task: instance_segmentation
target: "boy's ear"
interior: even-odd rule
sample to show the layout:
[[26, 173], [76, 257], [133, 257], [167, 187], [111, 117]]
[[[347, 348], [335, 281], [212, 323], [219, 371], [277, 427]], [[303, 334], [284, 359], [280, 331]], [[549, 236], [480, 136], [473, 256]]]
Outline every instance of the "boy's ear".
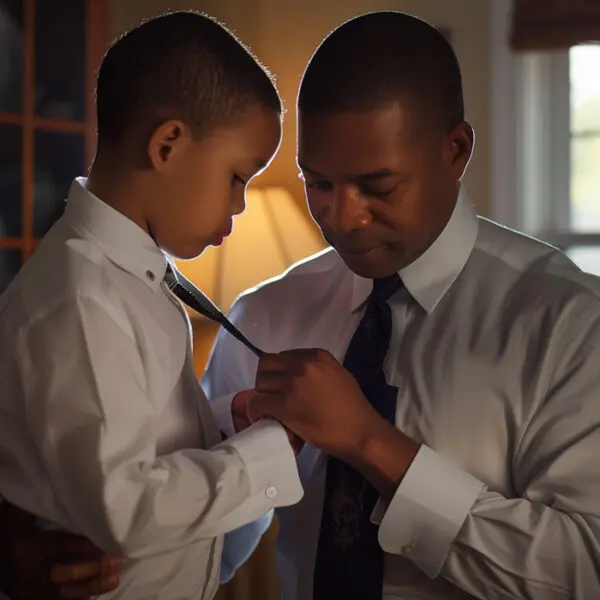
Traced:
[[183, 122], [175, 120], [165, 122], [155, 129], [150, 138], [147, 149], [148, 156], [155, 171], [162, 172], [169, 169], [174, 160], [180, 153], [180, 152], [191, 140], [189, 133]]

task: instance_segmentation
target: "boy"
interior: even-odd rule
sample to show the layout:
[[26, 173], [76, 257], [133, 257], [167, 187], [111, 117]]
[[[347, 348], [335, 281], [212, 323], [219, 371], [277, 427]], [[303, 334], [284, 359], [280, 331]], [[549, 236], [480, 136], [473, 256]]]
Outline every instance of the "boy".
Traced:
[[77, 179], [71, 188], [65, 213], [0, 299], [0, 412], [0, 495], [39, 517], [46, 526], [85, 535], [104, 551], [127, 558], [119, 589], [106, 597], [134, 599], [209, 599], [218, 587], [222, 535], [257, 518], [275, 507], [293, 504], [302, 497], [294, 453], [284, 429], [272, 420], [258, 423], [245, 433], [220, 444], [219, 430], [194, 375], [189, 323], [180, 304], [169, 295], [163, 282], [166, 270], [165, 253], [185, 259], [195, 257], [211, 244], [218, 245], [231, 230], [233, 216], [243, 211], [245, 184], [271, 161], [281, 137], [281, 102], [270, 78], [240, 43], [215, 21], [192, 12], [179, 12], [148, 21], [119, 39], [109, 50], [100, 69], [97, 88], [98, 152], [88, 179]]

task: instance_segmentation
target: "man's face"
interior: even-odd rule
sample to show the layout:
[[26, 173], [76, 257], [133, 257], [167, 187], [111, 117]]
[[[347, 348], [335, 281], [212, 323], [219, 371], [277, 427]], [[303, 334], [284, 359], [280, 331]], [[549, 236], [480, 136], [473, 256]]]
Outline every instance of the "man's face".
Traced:
[[459, 181], [470, 159], [473, 144], [472, 129], [464, 122], [447, 135], [441, 133], [422, 116], [398, 104], [366, 112], [299, 113], [298, 161], [305, 184], [309, 207], [326, 240], [334, 247], [351, 270], [363, 277], [376, 278], [388, 276], [408, 265], [422, 255], [439, 235], [450, 217], [456, 201]]

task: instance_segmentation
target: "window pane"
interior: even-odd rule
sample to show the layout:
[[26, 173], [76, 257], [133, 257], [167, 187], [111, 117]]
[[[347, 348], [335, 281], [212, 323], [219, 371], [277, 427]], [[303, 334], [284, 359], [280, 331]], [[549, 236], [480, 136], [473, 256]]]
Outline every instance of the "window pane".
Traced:
[[35, 174], [34, 197], [34, 234], [37, 238], [43, 236], [64, 211], [65, 202], [71, 182], [74, 177], [84, 175], [85, 149], [84, 138], [83, 134], [77, 134], [37, 131], [35, 135]]
[[5, 289], [12, 279], [20, 269], [22, 262], [21, 251], [17, 250], [0, 248], [0, 293], [5, 290]]
[[35, 103], [37, 116], [83, 121], [85, 113], [85, 67], [86, 45], [85, 0], [37, 0], [36, 5], [35, 44], [36, 51], [35, 64]]
[[570, 148], [571, 159], [570, 186], [570, 225], [575, 231], [582, 232], [596, 231], [600, 229], [600, 80], [600, 45], [584, 45], [574, 47], [569, 51], [571, 143]]
[[0, 237], [19, 237], [22, 233], [22, 212], [21, 201], [22, 179], [22, 158], [21, 154], [22, 142], [22, 131], [20, 126], [8, 125], [0, 125], [0, 138], [2, 142], [0, 146]]
[[584, 271], [600, 276], [600, 247], [596, 246], [580, 246], [578, 247], [572, 247], [566, 250], [566, 252], [571, 259]]
[[0, 0], [0, 112], [11, 113], [20, 113], [22, 109], [22, 81], [23, 59], [23, 0]]
[[573, 47], [569, 52], [570, 72], [570, 98], [571, 132], [586, 132], [593, 131], [600, 132], [600, 76], [600, 45], [585, 45]]
[[571, 175], [570, 184], [571, 206], [571, 225], [574, 230], [581, 232], [600, 231], [600, 134], [596, 136], [572, 138], [571, 145]]

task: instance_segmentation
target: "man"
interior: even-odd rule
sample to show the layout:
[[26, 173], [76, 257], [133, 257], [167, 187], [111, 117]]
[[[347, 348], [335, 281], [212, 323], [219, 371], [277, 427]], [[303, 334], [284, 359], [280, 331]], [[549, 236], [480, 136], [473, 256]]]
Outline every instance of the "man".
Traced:
[[[258, 362], [224, 334], [219, 335], [202, 385], [212, 400], [252, 386], [259, 392], [247, 408], [250, 418], [271, 415], [308, 442], [298, 459], [306, 497], [295, 507], [281, 510], [277, 558], [286, 600], [400, 598], [406, 599], [513, 598], [537, 600], [594, 598], [600, 590], [600, 474], [596, 465], [600, 440], [600, 373], [596, 351], [600, 342], [599, 280], [581, 272], [558, 250], [475, 216], [460, 181], [472, 154], [473, 133], [464, 119], [460, 72], [454, 54], [442, 35], [422, 21], [399, 13], [382, 12], [353, 19], [332, 33], [313, 55], [300, 87], [298, 156], [311, 212], [333, 249], [300, 264], [281, 277], [243, 296], [231, 310], [234, 323], [269, 354]], [[217, 401], [214, 408], [226, 417], [227, 398]]]
[[[286, 600], [459, 599], [585, 600], [597, 597], [600, 586], [600, 475], [596, 465], [600, 438], [600, 373], [596, 363], [600, 338], [599, 280], [582, 272], [558, 250], [476, 216], [460, 182], [473, 152], [473, 131], [464, 120], [460, 71], [452, 50], [440, 34], [424, 22], [399, 12], [368, 14], [343, 24], [322, 43], [307, 68], [300, 88], [298, 160], [304, 177], [311, 212], [333, 248], [292, 268], [285, 275], [241, 297], [231, 311], [231, 320], [269, 355], [258, 361], [223, 333], [218, 336], [203, 384], [223, 427], [240, 429], [261, 416], [275, 417], [308, 442], [297, 459], [306, 496], [296, 507], [281, 510], [277, 560]], [[256, 394], [235, 394], [252, 387]]]

